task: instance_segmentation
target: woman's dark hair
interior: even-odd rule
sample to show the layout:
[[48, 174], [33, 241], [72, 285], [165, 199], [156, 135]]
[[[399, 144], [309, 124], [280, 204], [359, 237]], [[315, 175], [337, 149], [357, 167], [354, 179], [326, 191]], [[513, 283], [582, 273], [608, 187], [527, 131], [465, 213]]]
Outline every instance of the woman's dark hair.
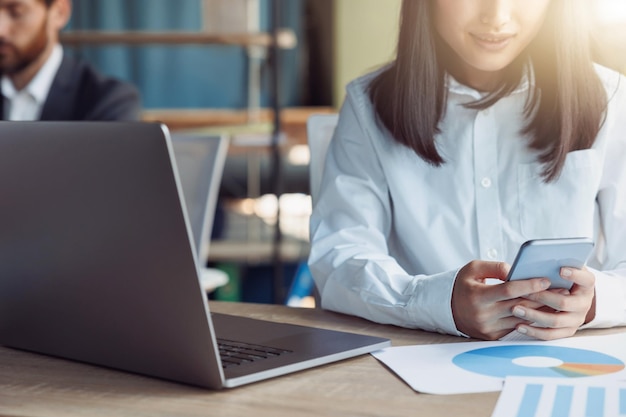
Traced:
[[[606, 93], [593, 66], [585, 17], [584, 0], [551, 0], [543, 27], [532, 43], [507, 69], [506, 74], [499, 86], [481, 100], [467, 104], [469, 108], [485, 109], [513, 91], [521, 82], [525, 65], [530, 62], [534, 71], [535, 87], [530, 89], [525, 109], [526, 125], [521, 133], [528, 135], [530, 147], [539, 151], [539, 159], [544, 165], [542, 176], [547, 183], [559, 177], [568, 152], [591, 148], [603, 121], [606, 107]], [[398, 142], [412, 149], [426, 161], [436, 166], [446, 163], [436, 147], [435, 138], [445, 109], [447, 92], [444, 83], [444, 77], [453, 53], [436, 32], [433, 25], [431, 0], [403, 0], [396, 59], [371, 81], [369, 93], [378, 118]]]

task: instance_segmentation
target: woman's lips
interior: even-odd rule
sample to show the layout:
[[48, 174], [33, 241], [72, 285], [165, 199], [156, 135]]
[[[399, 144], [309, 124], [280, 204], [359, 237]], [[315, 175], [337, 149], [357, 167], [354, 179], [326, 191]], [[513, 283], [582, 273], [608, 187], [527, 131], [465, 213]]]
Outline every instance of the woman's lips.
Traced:
[[478, 33], [470, 33], [470, 34], [477, 44], [484, 49], [491, 51], [498, 51], [505, 48], [512, 40], [515, 36], [515, 34], [506, 34], [498, 33], [500, 34]]

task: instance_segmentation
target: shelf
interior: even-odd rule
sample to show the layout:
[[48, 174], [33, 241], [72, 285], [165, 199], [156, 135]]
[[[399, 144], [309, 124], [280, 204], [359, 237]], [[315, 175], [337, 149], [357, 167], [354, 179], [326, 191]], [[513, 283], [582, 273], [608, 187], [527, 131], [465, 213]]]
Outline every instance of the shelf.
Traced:
[[[71, 31], [61, 32], [60, 40], [62, 44], [70, 46], [97, 45], [180, 45], [188, 44], [205, 45], [211, 44], [216, 45], [228, 45], [251, 46], [269, 47], [273, 45], [273, 36], [268, 33], [217, 33], [195, 32], [160, 32], [138, 31], [123, 31], [119, 32], [109, 31], [93, 31]], [[290, 29], [283, 29], [278, 33], [276, 41], [278, 46], [283, 49], [293, 49], [297, 44], [296, 35]]]
[[[278, 27], [281, 6], [279, 0], [272, 2], [272, 25], [270, 33], [260, 32], [226, 33], [194, 31], [115, 31], [83, 30], [63, 31], [60, 35], [60, 42], [67, 47], [99, 46], [196, 45], [200, 46], [219, 45], [245, 47], [248, 55], [248, 108], [242, 111], [168, 110], [144, 111], [142, 117], [143, 121], [157, 121], [166, 124], [170, 130], [183, 129], [202, 129], [223, 127], [237, 125], [264, 124], [272, 129], [270, 137], [274, 138], [290, 134], [288, 124], [283, 120], [284, 111], [280, 108], [278, 96], [279, 72], [279, 49], [294, 49], [297, 45], [297, 38], [293, 30]], [[268, 242], [239, 242], [219, 241], [211, 244], [210, 259], [214, 261], [227, 260], [238, 260], [251, 262], [272, 261], [278, 270], [284, 260], [300, 260], [307, 257], [308, 247], [299, 243], [286, 242], [278, 238]], [[267, 59], [271, 77], [271, 111], [260, 109], [261, 73], [262, 63]], [[295, 132], [290, 132], [305, 144], [306, 111], [297, 116], [298, 121], [295, 125]], [[273, 140], [272, 149], [273, 166], [278, 166], [280, 160], [279, 143]], [[276, 300], [282, 299], [278, 286], [274, 284]], [[247, 29], [258, 30], [258, 24], [251, 26], [249, 15]], [[276, 170], [276, 184], [280, 184], [280, 170]], [[277, 238], [281, 236], [280, 228], [276, 227], [275, 234]], [[271, 190], [279, 190], [280, 186], [274, 185]], [[277, 274], [273, 279], [282, 280], [281, 276]]]
[[[252, 132], [271, 134], [273, 122], [273, 109], [260, 109], [255, 112], [255, 120], [250, 120], [250, 112], [244, 109], [240, 110], [234, 109], [154, 109], [143, 111], [142, 120], [148, 122], [160, 122], [166, 124], [171, 131], [201, 131], [209, 133], [219, 133], [234, 134]], [[306, 144], [306, 121], [310, 115], [321, 113], [336, 113], [337, 109], [330, 107], [293, 107], [282, 109], [280, 114], [282, 130], [286, 137], [289, 144]]]
[[[217, 240], [211, 242], [209, 250], [209, 262], [231, 262], [255, 264], [272, 262], [274, 251], [274, 244], [269, 242], [231, 241]], [[308, 258], [309, 246], [308, 242], [287, 241], [283, 241], [280, 246], [280, 257], [282, 261], [295, 263], [304, 261]]]
[[[203, 109], [192, 108], [188, 109], [148, 109], [143, 111], [142, 118], [145, 121], [159, 121], [168, 125], [170, 129], [174, 130], [183, 129], [190, 129], [214, 126], [218, 126], [241, 125], [250, 123], [250, 110], [246, 109]], [[332, 107], [297, 107], [283, 108], [280, 115], [282, 123], [291, 124], [305, 125], [308, 118], [311, 114], [322, 113], [334, 113], [338, 110]], [[254, 111], [254, 115], [259, 119], [255, 122], [262, 123], [273, 122], [273, 109], [262, 108]]]

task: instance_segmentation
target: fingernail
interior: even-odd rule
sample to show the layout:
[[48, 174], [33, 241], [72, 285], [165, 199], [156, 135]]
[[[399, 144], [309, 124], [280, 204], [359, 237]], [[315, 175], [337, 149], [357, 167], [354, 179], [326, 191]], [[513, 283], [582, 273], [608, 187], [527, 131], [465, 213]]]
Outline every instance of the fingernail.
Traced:
[[562, 268], [561, 271], [561, 276], [565, 278], [571, 277], [573, 272], [572, 271], [570, 268]]
[[522, 308], [518, 306], [517, 306], [515, 307], [514, 307], [513, 311], [512, 311], [515, 316], [519, 317], [523, 317], [526, 315], [526, 311]]
[[542, 288], [546, 289], [550, 287], [551, 283], [549, 280], [545, 280], [545, 279], [541, 281], [541, 284]]
[[519, 333], [526, 334], [528, 333], [528, 330], [524, 327], [521, 326], [517, 328], [517, 330]]

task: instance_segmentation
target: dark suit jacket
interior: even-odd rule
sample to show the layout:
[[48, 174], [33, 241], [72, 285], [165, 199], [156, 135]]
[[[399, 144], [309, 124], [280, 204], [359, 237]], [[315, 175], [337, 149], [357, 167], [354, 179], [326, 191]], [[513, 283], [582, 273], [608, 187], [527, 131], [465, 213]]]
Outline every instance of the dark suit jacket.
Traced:
[[[53, 82], [42, 110], [40, 120], [56, 120], [73, 121], [86, 120], [90, 121], [123, 120], [139, 120], [141, 108], [139, 94], [136, 88], [130, 84], [102, 75], [86, 62], [70, 57], [64, 54], [62, 62]], [[0, 99], [0, 119], [4, 114], [4, 100]]]

